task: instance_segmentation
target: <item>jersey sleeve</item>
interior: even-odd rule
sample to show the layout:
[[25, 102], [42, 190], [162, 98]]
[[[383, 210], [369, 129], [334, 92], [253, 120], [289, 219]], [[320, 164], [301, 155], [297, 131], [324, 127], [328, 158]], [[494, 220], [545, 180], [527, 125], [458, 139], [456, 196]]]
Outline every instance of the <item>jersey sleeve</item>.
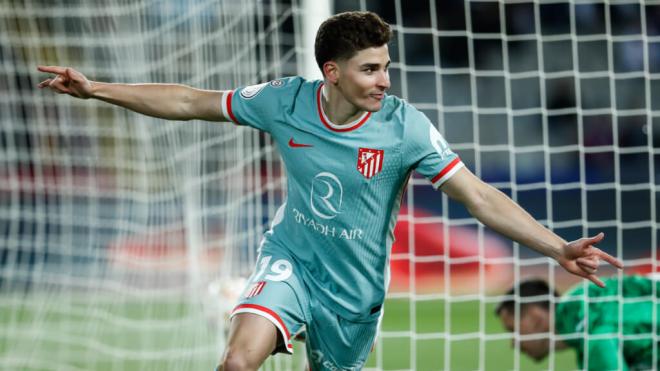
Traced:
[[404, 147], [404, 160], [408, 168], [412, 168], [425, 177], [430, 180], [434, 188], [437, 189], [464, 166], [458, 155], [453, 152], [444, 138], [430, 121], [424, 114], [408, 104], [405, 104], [404, 113], [405, 126]]
[[289, 78], [283, 78], [260, 84], [242, 87], [230, 91], [223, 95], [221, 105], [223, 115], [228, 118], [234, 123], [240, 125], [247, 125], [262, 131], [271, 132], [271, 126], [282, 114], [290, 109], [293, 103], [297, 91], [302, 83], [302, 78], [298, 77], [293, 77]]

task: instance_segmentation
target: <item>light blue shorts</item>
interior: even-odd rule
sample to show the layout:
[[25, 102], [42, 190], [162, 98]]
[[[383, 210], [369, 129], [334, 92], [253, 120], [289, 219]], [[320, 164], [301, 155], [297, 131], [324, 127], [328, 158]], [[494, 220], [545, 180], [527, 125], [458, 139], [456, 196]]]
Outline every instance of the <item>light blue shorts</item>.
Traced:
[[362, 368], [368, 357], [376, 338], [381, 310], [376, 311], [365, 319], [358, 322], [345, 319], [320, 303], [296, 273], [300, 272], [293, 259], [285, 253], [272, 249], [262, 249], [254, 272], [250, 278], [238, 304], [230, 316], [242, 313], [252, 313], [262, 316], [274, 324], [281, 336], [275, 351], [293, 353], [293, 347], [291, 340], [297, 336], [304, 336], [308, 360], [311, 370], [358, 370]]

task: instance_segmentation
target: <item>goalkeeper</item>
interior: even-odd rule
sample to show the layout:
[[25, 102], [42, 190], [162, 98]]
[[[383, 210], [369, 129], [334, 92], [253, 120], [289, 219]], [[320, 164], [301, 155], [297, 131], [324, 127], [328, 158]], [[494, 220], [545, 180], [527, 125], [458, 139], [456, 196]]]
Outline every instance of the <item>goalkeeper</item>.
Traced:
[[[605, 279], [606, 288], [599, 288], [592, 284], [586, 285], [578, 284], [560, 297], [554, 306], [549, 300], [550, 296], [559, 297], [556, 292], [551, 292], [546, 282], [538, 279], [521, 282], [518, 286], [517, 297], [540, 297], [536, 299], [520, 300], [520, 314], [518, 327], [515, 320], [516, 301], [508, 299], [500, 303], [495, 311], [508, 331], [515, 331], [522, 335], [545, 334], [549, 337], [520, 340], [520, 350], [537, 361], [543, 360], [549, 353], [551, 335], [560, 335], [553, 343], [556, 350], [572, 348], [576, 350], [578, 367], [592, 370], [612, 370], [657, 369], [660, 364], [657, 359], [653, 363], [654, 333], [657, 327], [653, 318], [654, 302], [656, 306], [656, 315], [660, 316], [660, 310], [657, 306], [660, 291], [654, 287], [654, 280], [640, 276], [623, 276], [622, 280], [616, 277]], [[506, 294], [514, 296], [513, 288]]]
[[385, 93], [390, 86], [388, 45], [393, 31], [379, 16], [370, 12], [349, 12], [333, 16], [323, 23], [316, 34], [315, 55], [324, 79], [315, 81], [292, 77], [226, 91], [201, 90], [175, 84], [112, 84], [91, 81], [75, 69], [60, 67], [39, 67], [40, 71], [55, 74], [38, 86], [80, 98], [95, 98], [151, 116], [172, 120], [230, 121], [237, 125], [247, 125], [270, 134], [277, 145], [287, 171], [287, 200], [275, 214], [270, 230], [265, 233], [254, 272], [239, 304], [233, 312], [228, 341], [220, 369], [257, 369], [272, 352], [293, 352], [291, 338], [305, 330], [307, 355], [312, 369], [361, 369], [376, 337], [389, 278], [389, 257], [394, 228], [402, 196], [412, 171], [417, 171], [450, 197], [464, 204], [473, 216], [494, 230], [555, 260], [568, 271], [602, 285], [595, 273], [601, 259], [620, 268], [621, 262], [594, 246], [604, 238], [602, 234], [569, 243], [541, 225], [503, 193], [484, 183], [468, 170], [426, 116], [403, 100]]

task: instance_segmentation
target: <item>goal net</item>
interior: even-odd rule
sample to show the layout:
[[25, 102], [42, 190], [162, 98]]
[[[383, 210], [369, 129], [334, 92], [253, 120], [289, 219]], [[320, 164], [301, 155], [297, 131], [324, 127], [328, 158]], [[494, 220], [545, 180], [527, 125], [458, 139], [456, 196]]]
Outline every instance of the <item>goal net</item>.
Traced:
[[198, 122], [169, 122], [146, 117], [95, 100], [85, 101], [38, 90], [36, 84], [47, 77], [36, 71], [37, 65], [73, 66], [94, 81], [133, 83], [144, 82], [180, 83], [206, 89], [227, 89], [298, 73], [300, 54], [300, 11], [291, 2], [245, 1], [112, 1], [0, 1], [0, 89], [5, 92], [0, 107], [0, 310], [0, 369], [26, 370], [175, 370], [214, 369], [220, 357], [225, 337], [225, 319], [256, 259], [255, 253], [268, 222], [283, 199], [281, 169], [271, 139], [253, 130], [226, 124]]
[[[392, 94], [401, 96], [426, 113], [469, 168], [481, 178], [509, 195], [541, 222], [568, 241], [603, 231], [607, 237], [599, 247], [625, 261], [624, 274], [645, 274], [657, 270], [656, 152], [660, 89], [660, 23], [660, 2], [554, 1], [345, 1], [335, 1], [336, 10], [365, 9], [377, 12], [393, 25], [397, 36], [390, 47]], [[368, 366], [377, 369], [578, 369], [573, 351], [556, 352], [552, 347], [544, 362], [535, 363], [520, 351], [520, 341], [535, 338], [506, 332], [493, 311], [513, 283], [529, 277], [542, 277], [560, 292], [580, 282], [547, 258], [492, 234], [457, 204], [431, 191], [425, 179], [414, 177], [406, 193], [392, 258], [392, 281], [379, 342]], [[629, 339], [620, 324], [613, 336], [623, 340]], [[598, 271], [601, 276], [621, 274], [605, 266]], [[638, 335], [657, 340], [657, 334]], [[622, 296], [612, 298], [623, 304]]]
[[[34, 88], [45, 76], [36, 71], [37, 64], [72, 66], [94, 80], [113, 82], [168, 82], [208, 89], [227, 89], [308, 71], [306, 1], [144, 1], [0, 1], [0, 86], [6, 93], [0, 104], [0, 368], [34, 370], [164, 370], [213, 369], [225, 344], [226, 315], [254, 264], [261, 236], [284, 197], [284, 173], [271, 139], [252, 129], [206, 122], [168, 122], [143, 116], [104, 103], [54, 95]], [[660, 124], [660, 3], [656, 1], [581, 1], [499, 2], [334, 0], [333, 12], [372, 9], [392, 24], [396, 35], [390, 46], [392, 92], [424, 111], [472, 171], [513, 198], [536, 218], [568, 240], [605, 231], [604, 250], [626, 261], [625, 274], [656, 271], [655, 125]], [[492, 312], [504, 292], [520, 278], [540, 275], [561, 291], [577, 282], [549, 260], [490, 232], [417, 175], [409, 184], [397, 227], [391, 267], [392, 279], [380, 335], [366, 369], [576, 369], [571, 352], [554, 352], [538, 365], [509, 345], [525, 338], [505, 332]], [[296, 356], [271, 359], [265, 369], [303, 369], [302, 344], [295, 344]], [[602, 275], [618, 273], [602, 268]]]

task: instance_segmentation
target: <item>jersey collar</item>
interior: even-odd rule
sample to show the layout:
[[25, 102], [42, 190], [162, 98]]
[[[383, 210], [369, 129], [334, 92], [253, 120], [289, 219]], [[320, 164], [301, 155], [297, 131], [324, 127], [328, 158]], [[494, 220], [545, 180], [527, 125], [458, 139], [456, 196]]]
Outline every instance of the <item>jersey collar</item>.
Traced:
[[345, 132], [354, 130], [358, 128], [364, 124], [371, 117], [371, 112], [366, 112], [359, 118], [353, 122], [349, 124], [343, 125], [339, 125], [332, 123], [325, 113], [323, 109], [322, 102], [322, 92], [324, 84], [325, 83], [321, 83], [318, 88], [316, 96], [317, 105], [317, 109], [321, 122], [329, 129], [336, 132]]

